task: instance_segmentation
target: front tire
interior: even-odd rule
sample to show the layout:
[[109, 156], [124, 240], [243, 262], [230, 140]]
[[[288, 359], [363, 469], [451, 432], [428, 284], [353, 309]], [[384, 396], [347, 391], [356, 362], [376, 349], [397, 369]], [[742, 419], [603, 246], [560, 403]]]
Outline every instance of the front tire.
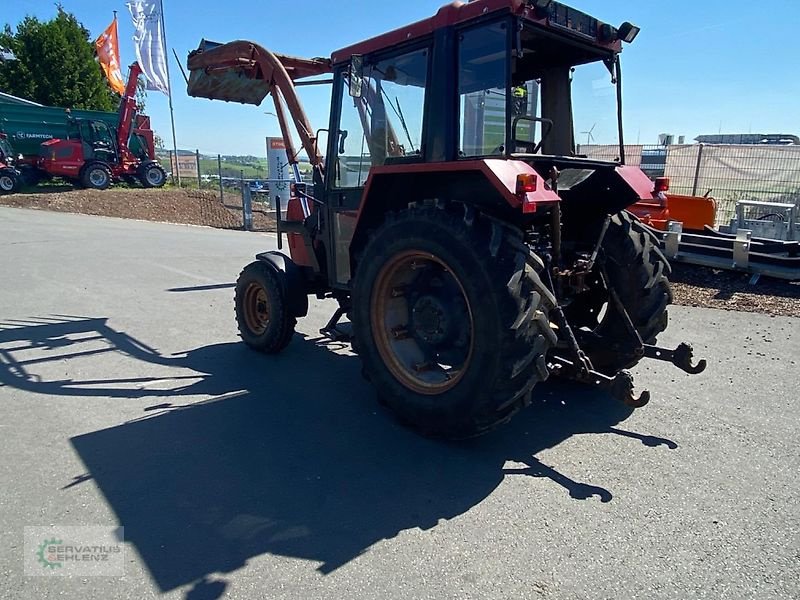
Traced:
[[14, 193], [18, 189], [20, 182], [19, 178], [13, 170], [8, 169], [0, 171], [0, 194], [5, 195]]
[[105, 165], [101, 163], [93, 163], [86, 166], [81, 173], [80, 180], [82, 186], [88, 189], [104, 190], [110, 187], [112, 179], [112, 174], [110, 169]]
[[542, 262], [529, 251], [518, 231], [485, 218], [466, 206], [450, 211], [428, 205], [389, 215], [385, 223], [375, 231], [358, 262], [352, 297], [352, 317], [354, 334], [366, 377], [376, 386], [379, 398], [402, 423], [428, 436], [451, 438], [464, 438], [482, 434], [505, 422], [530, 401], [532, 387], [549, 376], [545, 356], [556, 340], [547, 313], [556, 301], [537, 275]]
[[287, 287], [281, 279], [286, 274], [273, 270], [261, 261], [255, 261], [243, 269], [237, 281], [235, 291], [235, 311], [239, 332], [242, 339], [248, 346], [257, 351], [272, 354], [282, 351], [290, 343], [297, 320], [289, 313], [285, 291]]

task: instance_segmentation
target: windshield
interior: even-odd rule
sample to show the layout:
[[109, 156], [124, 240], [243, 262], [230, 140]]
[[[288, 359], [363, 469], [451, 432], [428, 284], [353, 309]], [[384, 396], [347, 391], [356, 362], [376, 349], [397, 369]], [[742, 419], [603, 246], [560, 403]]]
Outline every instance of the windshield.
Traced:
[[348, 188], [364, 186], [370, 167], [412, 160], [421, 155], [423, 118], [429, 57], [427, 47], [365, 65], [361, 97], [355, 99], [349, 95], [349, 79], [345, 72], [341, 76], [347, 79], [342, 86], [342, 104], [337, 145], [337, 165], [334, 182], [337, 187]]
[[[576, 155], [595, 154], [599, 146], [612, 148], [619, 143], [616, 90], [609, 71], [603, 63], [592, 63], [571, 68], [569, 75], [569, 85], [572, 101], [572, 136]], [[542, 113], [542, 79], [534, 79], [514, 85], [510, 91], [512, 97], [511, 114], [513, 142], [510, 152], [540, 152], [539, 144], [550, 128]], [[569, 111], [562, 111], [559, 115], [547, 115], [555, 127], [569, 128]], [[616, 154], [605, 158], [610, 161], [618, 158]], [[560, 119], [568, 122], [561, 124]]]
[[12, 150], [8, 141], [4, 138], [0, 138], [0, 159], [4, 159], [12, 156]]
[[[517, 38], [509, 34], [506, 22], [497, 22], [466, 30], [459, 36], [459, 90], [460, 128], [459, 157], [538, 153], [558, 155], [584, 154], [587, 145], [618, 145], [617, 102], [616, 88], [605, 62], [615, 59], [611, 51], [545, 35], [533, 27], [525, 25]], [[506, 74], [510, 54], [512, 63], [510, 81]], [[511, 50], [512, 39], [519, 49]]]
[[572, 95], [574, 134], [578, 154], [586, 154], [590, 147], [598, 145], [616, 145], [620, 142], [617, 115], [616, 87], [606, 66], [602, 63], [593, 63], [575, 68], [572, 74]]

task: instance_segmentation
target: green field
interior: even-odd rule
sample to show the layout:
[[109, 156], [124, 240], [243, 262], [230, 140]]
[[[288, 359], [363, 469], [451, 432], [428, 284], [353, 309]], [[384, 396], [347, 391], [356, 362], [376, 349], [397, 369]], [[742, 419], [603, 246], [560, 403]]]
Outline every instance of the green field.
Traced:
[[[221, 164], [222, 168], [221, 173], [223, 177], [238, 177], [243, 176], [248, 179], [263, 179], [267, 178], [267, 163], [266, 158], [244, 157], [227, 157], [223, 159]], [[200, 160], [200, 170], [202, 175], [218, 175], [218, 162], [216, 157], [205, 157], [201, 155]]]

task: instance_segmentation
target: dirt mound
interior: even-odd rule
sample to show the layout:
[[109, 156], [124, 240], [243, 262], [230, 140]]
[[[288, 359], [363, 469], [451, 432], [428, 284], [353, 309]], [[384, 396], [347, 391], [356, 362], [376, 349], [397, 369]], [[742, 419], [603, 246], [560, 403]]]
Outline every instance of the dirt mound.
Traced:
[[[164, 189], [140, 189], [116, 188], [102, 191], [94, 190], [77, 190], [65, 188], [51, 190], [41, 193], [26, 193], [0, 196], [0, 204], [7, 206], [84, 214], [206, 226], [229, 229], [239, 229], [243, 226], [241, 213], [223, 206], [214, 192], [208, 191]], [[266, 228], [267, 223], [262, 221], [261, 226]]]

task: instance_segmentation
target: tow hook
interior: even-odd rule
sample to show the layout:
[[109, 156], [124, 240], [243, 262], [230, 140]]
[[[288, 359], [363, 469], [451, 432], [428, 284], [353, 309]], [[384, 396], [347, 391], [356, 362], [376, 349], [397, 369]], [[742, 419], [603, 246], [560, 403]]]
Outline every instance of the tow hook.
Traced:
[[643, 390], [639, 395], [635, 394], [633, 377], [630, 372], [624, 370], [611, 377], [597, 371], [578, 367], [574, 362], [559, 356], [552, 356], [551, 360], [556, 375], [565, 375], [576, 381], [594, 386], [605, 390], [615, 399], [632, 408], [641, 408], [649, 403], [652, 394], [647, 390]]
[[690, 374], [697, 374], [702, 373], [706, 368], [708, 362], [704, 359], [699, 360], [697, 364], [693, 364], [693, 349], [691, 345], [687, 343], [681, 343], [678, 347], [672, 350], [650, 345], [644, 345], [644, 357], [663, 361], [670, 362], [683, 371]]

